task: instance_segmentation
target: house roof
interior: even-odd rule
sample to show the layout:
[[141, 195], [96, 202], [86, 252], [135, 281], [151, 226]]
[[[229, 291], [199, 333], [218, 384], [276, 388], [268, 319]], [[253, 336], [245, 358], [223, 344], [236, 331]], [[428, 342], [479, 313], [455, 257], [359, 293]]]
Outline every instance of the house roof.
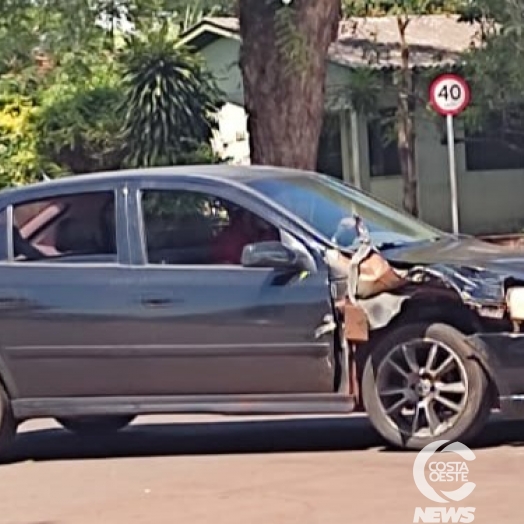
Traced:
[[[348, 67], [398, 68], [401, 64], [399, 33], [396, 16], [386, 16], [385, 17], [351, 18], [340, 22], [338, 40], [329, 48], [329, 61]], [[410, 48], [410, 65], [415, 68], [428, 68], [456, 64], [461, 53], [480, 44], [480, 25], [459, 22], [457, 15], [426, 15], [412, 18], [408, 26], [406, 35]], [[237, 18], [221, 18], [215, 17], [205, 19], [183, 35], [182, 42], [201, 49], [217, 38], [223, 37], [239, 39], [239, 23]]]

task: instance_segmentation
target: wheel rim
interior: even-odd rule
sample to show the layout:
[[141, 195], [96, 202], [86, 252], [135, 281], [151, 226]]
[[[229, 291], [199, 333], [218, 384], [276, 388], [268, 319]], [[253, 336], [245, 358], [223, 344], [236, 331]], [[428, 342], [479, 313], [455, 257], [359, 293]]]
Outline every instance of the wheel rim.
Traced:
[[425, 338], [414, 340], [395, 346], [380, 363], [377, 372], [377, 390], [382, 408], [390, 424], [403, 434], [410, 437], [436, 437], [442, 434], [455, 424], [464, 411], [468, 398], [468, 376], [462, 361], [450, 347], [439, 341]]

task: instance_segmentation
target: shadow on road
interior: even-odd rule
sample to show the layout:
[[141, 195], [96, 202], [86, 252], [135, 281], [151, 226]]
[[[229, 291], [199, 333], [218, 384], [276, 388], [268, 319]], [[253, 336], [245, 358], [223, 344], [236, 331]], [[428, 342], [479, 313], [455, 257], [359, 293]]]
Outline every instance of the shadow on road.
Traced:
[[80, 437], [58, 428], [22, 432], [17, 438], [14, 446], [7, 459], [7, 463], [28, 460], [45, 461], [49, 460], [118, 457], [165, 456], [188, 455], [264, 453], [319, 451], [358, 450], [379, 446], [383, 443], [365, 417], [340, 417], [336, 418], [324, 418], [230, 421], [226, 417], [223, 421], [198, 423], [136, 424], [112, 436], [94, 437]]
[[[80, 437], [58, 428], [22, 432], [18, 437], [10, 453], [2, 462], [12, 463], [30, 460], [39, 461], [164, 456], [224, 454], [354, 451], [376, 448], [381, 451], [394, 451], [384, 448], [384, 442], [373, 429], [366, 417], [352, 417], [265, 420], [227, 421], [198, 423], [160, 424], [137, 424], [111, 436], [97, 437]], [[524, 422], [493, 421], [487, 427], [475, 447], [484, 448], [506, 445], [524, 445]]]

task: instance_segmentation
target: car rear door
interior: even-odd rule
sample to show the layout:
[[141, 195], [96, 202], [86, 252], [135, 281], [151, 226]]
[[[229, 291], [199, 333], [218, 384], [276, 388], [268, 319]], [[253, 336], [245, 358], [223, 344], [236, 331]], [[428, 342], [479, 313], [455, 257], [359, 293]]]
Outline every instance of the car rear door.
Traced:
[[[145, 392], [151, 383], [150, 392], [158, 395], [275, 393], [324, 393], [333, 391], [335, 377], [333, 333], [317, 338], [315, 333], [332, 311], [326, 272], [322, 269], [300, 275], [269, 268], [246, 268], [239, 265], [220, 265], [206, 262], [204, 255], [205, 246], [198, 244], [196, 230], [186, 231], [189, 236], [173, 230], [171, 240], [177, 242], [183, 236], [192, 237], [190, 257], [181, 263], [148, 259], [148, 232], [152, 226], [146, 221], [155, 219], [155, 211], [150, 209], [151, 196], [177, 194], [205, 196], [249, 209], [273, 225], [279, 224], [256, 199], [243, 195], [241, 191], [195, 182], [167, 182], [151, 184], [147, 181], [132, 188], [130, 200], [137, 218], [137, 226], [130, 238], [133, 262], [140, 266], [136, 298], [135, 319], [142, 329], [134, 329], [134, 348], [140, 356], [142, 376], [133, 375], [133, 393]], [[168, 217], [168, 225], [176, 222]]]
[[[47, 254], [38, 260], [14, 259], [11, 247], [5, 248], [0, 265], [0, 370], [12, 394], [18, 398], [99, 396], [124, 394], [128, 387], [128, 378], [122, 372], [121, 359], [129, 357], [128, 342], [129, 330], [134, 320], [131, 302], [132, 298], [133, 271], [129, 264], [129, 248], [127, 231], [126, 186], [124, 182], [113, 185], [98, 183], [95, 189], [85, 188], [75, 192], [70, 189], [44, 192], [34, 201], [17, 201], [18, 206], [51, 201], [59, 213], [51, 219], [56, 221], [55, 226], [43, 227], [37, 224], [31, 242]], [[91, 223], [96, 227], [98, 216], [97, 199], [101, 194], [114, 195], [112, 206], [115, 246], [107, 246], [106, 252], [83, 252], [78, 245], [75, 253], [73, 243], [78, 243], [87, 232]], [[0, 236], [4, 241], [11, 236], [13, 217], [12, 207], [7, 207], [2, 214], [4, 218]], [[66, 234], [65, 223], [77, 218], [77, 229]], [[71, 243], [67, 253], [59, 255], [53, 252], [55, 243], [65, 250], [67, 242]], [[84, 201], [85, 207], [80, 215], [74, 203]], [[26, 234], [27, 224], [23, 224], [22, 233]], [[65, 201], [69, 206], [60, 206]]]

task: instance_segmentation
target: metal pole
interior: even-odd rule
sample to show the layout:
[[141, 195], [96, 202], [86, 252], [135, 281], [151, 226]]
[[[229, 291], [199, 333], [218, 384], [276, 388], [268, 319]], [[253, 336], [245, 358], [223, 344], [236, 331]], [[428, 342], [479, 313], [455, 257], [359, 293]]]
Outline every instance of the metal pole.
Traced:
[[449, 161], [450, 183], [451, 202], [452, 220], [452, 229], [454, 234], [459, 234], [459, 221], [458, 198], [455, 151], [455, 147], [454, 124], [452, 115], [447, 115], [447, 137]]

